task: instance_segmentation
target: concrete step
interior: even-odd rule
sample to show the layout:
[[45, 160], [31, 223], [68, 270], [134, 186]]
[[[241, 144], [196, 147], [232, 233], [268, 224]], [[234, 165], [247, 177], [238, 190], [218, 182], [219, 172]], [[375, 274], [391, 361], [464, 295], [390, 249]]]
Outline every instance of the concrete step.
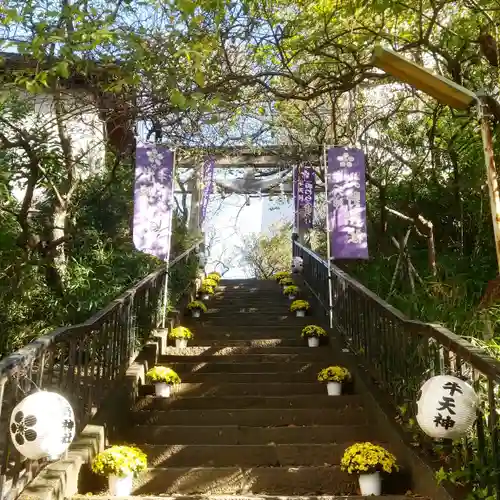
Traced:
[[130, 412], [130, 419], [133, 424], [146, 425], [171, 425], [218, 426], [231, 425], [263, 427], [318, 425], [337, 425], [347, 421], [353, 425], [361, 425], [367, 423], [368, 419], [366, 412], [358, 397], [350, 397], [347, 402], [337, 408], [277, 409], [237, 409], [201, 410], [197, 411], [187, 410], [139, 410]]
[[182, 445], [197, 444], [214, 445], [299, 444], [330, 444], [357, 441], [365, 441], [376, 438], [376, 432], [373, 427], [366, 425], [348, 425], [343, 425], [309, 426], [267, 427], [213, 426], [182, 426], [136, 425], [121, 433], [122, 438], [139, 446], [143, 444], [168, 445]]
[[228, 382], [235, 383], [274, 383], [278, 382], [282, 383], [309, 382], [316, 376], [317, 372], [313, 370], [306, 373], [300, 372], [287, 372], [245, 373], [233, 372], [229, 378], [227, 372], [209, 372], [203, 371], [178, 373], [181, 375], [183, 383], [204, 383], [223, 384]]
[[304, 317], [297, 317], [285, 308], [284, 307], [282, 312], [273, 314], [263, 315], [259, 313], [251, 313], [231, 314], [229, 318], [227, 314], [203, 314], [200, 319], [201, 324], [209, 323], [213, 324], [223, 322], [227, 325], [241, 324], [256, 327], [260, 326], [267, 327], [272, 327], [278, 324], [283, 325], [295, 326], [306, 325], [311, 322], [311, 315], [309, 314]]
[[[267, 373], [292, 372], [301, 373], [310, 379], [312, 373], [314, 375], [326, 366], [324, 362], [302, 362], [292, 361], [280, 363], [278, 362], [257, 362], [253, 363], [247, 362], [224, 362], [225, 358], [222, 358], [220, 362], [192, 361], [194, 362], [169, 362], [168, 366], [175, 370], [182, 378], [187, 373], [191, 373], [195, 372], [202, 373]], [[229, 374], [226, 382], [231, 382]]]
[[204, 334], [201, 334], [201, 339], [198, 335], [189, 341], [190, 347], [197, 346], [201, 347], [218, 348], [231, 347], [239, 349], [246, 348], [264, 348], [268, 349], [274, 347], [284, 348], [304, 347], [307, 345], [305, 340], [300, 337], [300, 331], [298, 336], [291, 338], [272, 338], [250, 339], [230, 340], [226, 338], [212, 340], [204, 338]]
[[147, 454], [149, 467], [228, 467], [232, 466], [245, 467], [253, 467], [260, 466], [264, 467], [293, 466], [315, 466], [338, 465], [346, 448], [354, 442], [346, 442], [341, 444], [280, 444], [248, 445], [221, 445], [217, 446], [196, 444], [167, 446], [161, 445], [141, 445], [141, 450]]
[[[267, 327], [260, 325], [236, 325], [229, 322], [229, 324], [217, 326], [202, 322], [194, 322], [183, 320], [182, 324], [192, 330], [195, 338], [210, 340], [232, 340], [245, 341], [271, 339], [294, 340], [301, 339], [300, 334], [305, 324], [283, 325], [275, 325], [271, 327]], [[316, 321], [310, 321], [306, 324], [321, 324]]]
[[[288, 355], [300, 357], [300, 359], [307, 359], [308, 356], [332, 356], [333, 352], [329, 349], [308, 348], [305, 340], [301, 338], [299, 344], [288, 346], [283, 346], [280, 344], [275, 345], [269, 344], [268, 345], [256, 343], [252, 345], [252, 341], [238, 341], [233, 345], [216, 345], [206, 342], [206, 346], [193, 345], [193, 339], [190, 340], [187, 348], [181, 349], [172, 346], [168, 346], [165, 356], [209, 356], [260, 355], [272, 356], [281, 355]], [[163, 356], [162, 359], [167, 359]]]
[[179, 354], [173, 354], [161, 356], [160, 362], [164, 364], [180, 363], [232, 364], [234, 363], [241, 364], [287, 363], [292, 362], [303, 364], [308, 362], [315, 363], [327, 363], [326, 366], [333, 363], [341, 357], [339, 353], [335, 353], [329, 349], [321, 348], [303, 348], [303, 351], [298, 353], [269, 353], [265, 353], [220, 354], [216, 355], [212, 354], [184, 354], [187, 350]]
[[247, 468], [233, 467], [207, 468], [159, 468], [151, 469], [137, 478], [134, 485], [134, 494], [139, 495], [164, 494], [263, 494], [284, 495], [325, 494], [335, 494], [346, 495], [356, 493], [357, 489], [357, 478], [341, 472], [339, 467], [269, 467]]
[[[270, 496], [264, 495], [250, 495], [246, 496], [240, 495], [232, 495], [228, 496], [222, 495], [195, 495], [155, 496], [148, 495], [141, 496], [141, 500], [369, 500], [373, 500], [373, 497], [365, 497], [354, 495], [348, 497], [332, 495], [300, 496], [284, 496], [274, 495]], [[88, 494], [86, 495], [76, 495], [70, 498], [76, 500], [109, 500], [109, 496], [103, 496]], [[384, 500], [408, 500], [409, 497], [405, 495], [383, 495]], [[124, 500], [137, 500], [134, 495], [129, 497], [119, 497]], [[413, 494], [410, 498], [418, 500], [423, 498]]]
[[283, 409], [320, 408], [328, 409], [343, 408], [347, 405], [353, 405], [357, 406], [361, 405], [362, 399], [359, 395], [344, 395], [335, 397], [331, 397], [326, 395], [308, 395], [290, 396], [282, 397], [278, 396], [272, 397], [250, 396], [206, 397], [187, 397], [157, 398], [153, 396], [147, 396], [139, 400], [135, 405], [134, 410], [211, 410], [248, 409], [246, 408], [261, 409], [263, 412], [269, 409]]
[[[304, 395], [317, 394], [324, 395], [326, 392], [326, 386], [317, 382], [314, 379], [308, 382], [282, 383], [263, 383], [255, 384], [249, 383], [245, 384], [235, 383], [218, 384], [200, 383], [183, 383], [173, 387], [173, 394], [185, 397], [246, 396], [271, 396]], [[144, 395], [154, 393], [154, 385], [144, 385], [142, 389]]]

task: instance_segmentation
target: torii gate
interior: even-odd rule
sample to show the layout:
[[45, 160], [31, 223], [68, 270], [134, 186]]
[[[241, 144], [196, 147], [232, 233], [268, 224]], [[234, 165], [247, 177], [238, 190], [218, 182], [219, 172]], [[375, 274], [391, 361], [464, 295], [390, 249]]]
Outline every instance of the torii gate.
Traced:
[[[323, 165], [323, 150], [321, 145], [303, 147], [295, 146], [269, 146], [253, 149], [241, 147], [216, 147], [209, 150], [202, 150], [198, 148], [182, 148], [178, 152], [177, 168], [182, 169], [192, 169], [194, 175], [190, 177], [188, 187], [185, 191], [192, 194], [191, 201], [189, 227], [193, 232], [200, 233], [201, 229], [202, 169], [202, 165], [207, 156], [211, 156], [215, 160], [214, 168], [238, 168], [271, 169], [276, 168], [289, 169], [296, 165], [307, 162], [320, 173]], [[293, 193], [292, 182], [285, 182], [282, 189], [271, 188], [261, 192], [266, 193], [278, 192]], [[306, 231], [302, 228], [294, 227], [294, 238], [303, 243], [306, 238]], [[324, 186], [321, 184], [316, 186], [316, 192], [324, 192]], [[250, 194], [256, 191], [251, 189], [247, 191], [239, 191], [246, 194]], [[322, 173], [319, 178], [323, 180]]]

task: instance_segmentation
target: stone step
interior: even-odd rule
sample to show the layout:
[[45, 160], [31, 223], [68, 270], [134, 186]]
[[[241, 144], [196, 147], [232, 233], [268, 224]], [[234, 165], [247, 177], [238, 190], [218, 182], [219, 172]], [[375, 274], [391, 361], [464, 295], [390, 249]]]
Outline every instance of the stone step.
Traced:
[[[232, 347], [241, 349], [244, 348], [265, 348], [266, 350], [275, 347], [284, 349], [289, 348], [302, 347], [306, 346], [306, 340], [300, 337], [300, 331], [298, 337], [281, 339], [282, 338], [271, 338], [231, 340], [227, 339], [215, 340], [206, 339], [202, 333], [201, 337], [197, 335], [189, 341], [189, 345], [193, 346], [217, 348]], [[173, 342], [170, 339], [169, 343]]]
[[278, 382], [285, 383], [306, 382], [310, 381], [312, 376], [315, 377], [317, 373], [312, 369], [309, 373], [297, 372], [298, 373], [291, 372], [241, 373], [236, 372], [232, 373], [228, 376], [227, 372], [211, 372], [209, 373], [200, 371], [196, 372], [188, 372], [180, 373], [183, 383], [212, 383], [216, 384], [233, 383], [269, 383]]
[[297, 317], [284, 308], [282, 312], [278, 313], [264, 315], [259, 312], [251, 313], [232, 314], [229, 318], [227, 314], [206, 314], [208, 313], [203, 314], [200, 320], [201, 323], [209, 323], [224, 322], [227, 324], [241, 324], [251, 326], [272, 326], [278, 324], [294, 326], [297, 325], [309, 324], [311, 320], [311, 315], [309, 314], [304, 317]]
[[[166, 360], [165, 356], [220, 356], [225, 357], [233, 355], [268, 355], [289, 355], [307, 359], [310, 355], [332, 356], [333, 352], [328, 349], [319, 349], [307, 347], [307, 340], [300, 338], [300, 344], [288, 346], [283, 346], [279, 343], [274, 344], [260, 344], [256, 341], [238, 341], [233, 345], [216, 345], [206, 342], [207, 345], [192, 345], [196, 338], [189, 340], [188, 347], [184, 349], [177, 348], [173, 346], [168, 346], [165, 355], [161, 358]], [[276, 339], [278, 343], [281, 340]]]
[[267, 397], [253, 396], [207, 397], [185, 397], [157, 398], [153, 396], [147, 396], [138, 400], [134, 408], [136, 410], [168, 410], [172, 409], [185, 410], [216, 410], [245, 409], [249, 408], [260, 409], [264, 412], [270, 409], [283, 409], [322, 408], [326, 409], [343, 408], [347, 405], [360, 405], [362, 401], [361, 397], [357, 395], [345, 395], [333, 397], [325, 395], [316, 395], [282, 396]]
[[322, 363], [324, 367], [328, 366], [341, 358], [340, 354], [324, 348], [304, 348], [302, 352], [298, 353], [264, 353], [220, 354], [216, 355], [212, 354], [169, 354], [162, 356], [159, 361], [163, 364], [182, 363], [188, 363], [227, 364], [262, 364], [266, 363], [273, 364], [289, 363], [291, 362], [303, 364], [308, 363]]
[[142, 425], [172, 425], [217, 426], [232, 425], [264, 427], [318, 425], [337, 425], [347, 421], [353, 425], [363, 425], [369, 420], [359, 397], [349, 397], [348, 402], [336, 408], [278, 409], [240, 409], [201, 410], [197, 411], [187, 410], [146, 410], [130, 411], [130, 423]]
[[214, 445], [299, 444], [331, 444], [376, 439], [376, 432], [373, 427], [366, 425], [345, 425], [349, 423], [345, 421], [343, 425], [311, 426], [265, 427], [215, 426], [197, 426], [171, 425], [167, 426], [153, 425], [137, 425], [129, 428], [120, 435], [130, 443], [134, 443], [140, 447], [141, 444], [170, 445], [182, 445], [197, 444]]
[[[345, 496], [327, 495], [305, 496], [286, 496], [274, 495], [270, 496], [264, 495], [250, 495], [246, 496], [240, 495], [190, 495], [160, 496], [142, 495], [140, 500], [369, 500], [373, 500], [373, 497], [367, 497], [352, 495], [347, 498]], [[76, 500], [109, 500], [109, 495], [104, 496], [88, 494], [86, 495], [76, 495], [70, 498]], [[384, 500], [408, 500], [409, 497], [405, 495], [384, 495]], [[137, 496], [130, 496], [128, 497], [119, 497], [124, 500], [136, 500]], [[413, 494], [410, 498], [417, 500], [423, 498]]]
[[[185, 397], [204, 397], [227, 396], [276, 396], [317, 394], [324, 395], [326, 392], [325, 384], [321, 384], [313, 379], [309, 382], [279, 383], [280, 382], [254, 384], [250, 383], [245, 384], [235, 383], [216, 384], [204, 383], [183, 383], [173, 387], [173, 394]], [[149, 394], [153, 394], [155, 387], [151, 384], [143, 386], [142, 390], [144, 395]]]
[[227, 467], [233, 466], [248, 467], [265, 466], [269, 467], [288, 466], [315, 466], [338, 465], [346, 448], [355, 442], [350, 441], [339, 444], [288, 444], [238, 445], [220, 445], [216, 446], [199, 444], [165, 446], [161, 445], [141, 445], [141, 450], [148, 455], [148, 466], [153, 467]]
[[205, 468], [159, 468], [151, 469], [138, 477], [134, 482], [134, 495], [193, 494], [258, 494], [289, 495], [332, 494], [347, 495], [357, 493], [357, 478], [341, 471], [339, 467], [332, 467], [268, 467], [246, 468], [235, 467]]
[[[182, 378], [187, 373], [191, 373], [195, 372], [202, 373], [267, 373], [292, 372], [301, 373], [310, 379], [311, 374], [316, 374], [326, 366], [324, 362], [305, 362], [290, 361], [281, 363], [277, 362], [257, 362], [253, 363], [235, 362], [225, 362], [223, 357], [220, 362], [211, 362], [209, 363], [201, 361], [185, 362], [169, 362], [168, 366], [175, 370]], [[226, 382], [231, 382], [229, 374]]]

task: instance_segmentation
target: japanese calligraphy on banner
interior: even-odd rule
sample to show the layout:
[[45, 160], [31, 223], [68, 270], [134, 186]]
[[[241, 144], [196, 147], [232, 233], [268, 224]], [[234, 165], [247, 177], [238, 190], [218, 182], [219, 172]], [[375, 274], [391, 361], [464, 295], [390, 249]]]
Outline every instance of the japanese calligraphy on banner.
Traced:
[[327, 149], [326, 178], [327, 212], [330, 243], [330, 258], [337, 259], [368, 259], [368, 252], [366, 216], [365, 156], [362, 151], [354, 148], [332, 147]]
[[456, 439], [465, 435], [470, 429], [476, 419], [479, 400], [473, 388], [466, 382], [454, 376], [440, 375], [431, 378], [425, 382], [421, 388], [421, 395], [418, 401], [417, 421], [422, 430], [428, 435], [436, 439]]
[[315, 173], [313, 167], [308, 164], [302, 164], [297, 170], [297, 211], [299, 223], [299, 227], [308, 228], [306, 229], [312, 228], [313, 224], [314, 210], [314, 206]]
[[136, 150], [136, 162], [134, 194], [133, 242], [136, 248], [141, 251], [165, 260], [169, 260], [172, 228], [172, 218], [174, 198], [174, 152], [164, 147], [153, 144], [149, 144], [142, 146], [138, 146]]
[[206, 213], [210, 198], [213, 191], [215, 159], [212, 157], [205, 161], [203, 171], [203, 191], [201, 207], [201, 219], [200, 223], [202, 223], [206, 217]]

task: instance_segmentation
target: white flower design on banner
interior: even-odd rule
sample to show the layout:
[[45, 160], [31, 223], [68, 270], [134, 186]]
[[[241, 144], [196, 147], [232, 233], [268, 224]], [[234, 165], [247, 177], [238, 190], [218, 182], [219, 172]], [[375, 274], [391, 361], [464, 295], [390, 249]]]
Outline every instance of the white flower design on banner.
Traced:
[[161, 153], [155, 148], [151, 148], [147, 153], [147, 157], [148, 157], [150, 163], [158, 167], [162, 165], [162, 160], [163, 162], [164, 155]]
[[342, 156], [338, 156], [337, 159], [339, 162], [340, 167], [352, 167], [353, 165], [354, 157], [350, 155], [350, 154], [346, 152]]

